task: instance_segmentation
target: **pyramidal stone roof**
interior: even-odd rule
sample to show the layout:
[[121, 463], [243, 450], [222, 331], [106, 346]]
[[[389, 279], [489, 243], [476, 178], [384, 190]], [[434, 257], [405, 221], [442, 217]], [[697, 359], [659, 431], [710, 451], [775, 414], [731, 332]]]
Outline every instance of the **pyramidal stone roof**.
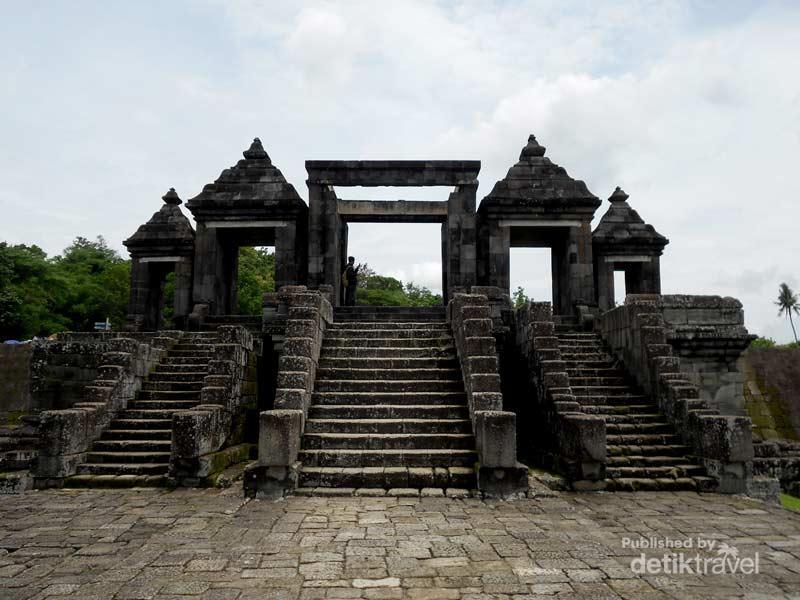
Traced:
[[602, 246], [629, 246], [633, 249], [644, 246], [656, 249], [660, 252], [669, 243], [668, 239], [657, 232], [652, 225], [646, 224], [637, 211], [632, 208], [627, 201], [629, 197], [620, 187], [617, 187], [609, 198], [611, 205], [601, 219], [593, 234], [593, 243]]
[[243, 158], [234, 166], [224, 170], [214, 182], [205, 185], [201, 193], [187, 202], [187, 207], [197, 216], [212, 214], [219, 210], [224, 210], [226, 214], [234, 216], [237, 210], [241, 210], [250, 215], [264, 215], [279, 216], [284, 213], [292, 213], [305, 208], [305, 204], [293, 186], [287, 182], [280, 170], [273, 165], [259, 138], [255, 138], [249, 148], [243, 152]]
[[589, 191], [584, 182], [570, 177], [565, 169], [544, 156], [546, 148], [538, 143], [534, 135], [530, 135], [527, 144], [521, 151], [519, 161], [510, 168], [505, 178], [497, 182], [490, 193], [482, 200], [479, 212], [501, 207], [536, 208], [547, 210], [562, 208], [579, 208], [595, 210], [602, 202]]
[[188, 218], [184, 215], [179, 206], [182, 202], [174, 188], [170, 188], [168, 192], [162, 197], [164, 204], [145, 224], [141, 225], [133, 235], [122, 243], [130, 250], [141, 248], [164, 247], [193, 247], [195, 233]]

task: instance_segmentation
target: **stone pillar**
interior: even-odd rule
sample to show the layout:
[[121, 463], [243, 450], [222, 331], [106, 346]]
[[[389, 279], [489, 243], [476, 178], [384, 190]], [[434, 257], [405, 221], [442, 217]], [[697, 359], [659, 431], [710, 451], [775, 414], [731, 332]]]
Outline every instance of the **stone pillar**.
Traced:
[[284, 286], [289, 285], [299, 285], [299, 280], [298, 272], [300, 267], [297, 263], [297, 255], [296, 251], [297, 237], [297, 228], [296, 223], [288, 223], [287, 225], [275, 228], [275, 289], [279, 289]]
[[448, 233], [447, 263], [448, 283], [449, 289], [458, 286], [467, 288], [477, 284], [476, 270], [477, 266], [476, 233], [476, 218], [475, 214], [477, 183], [457, 186], [448, 199], [448, 219], [447, 223]]
[[[308, 181], [309, 193], [309, 221], [308, 282], [310, 287], [317, 288], [321, 285], [330, 285], [335, 290], [339, 290], [341, 277], [340, 250], [340, 236], [341, 220], [338, 214], [338, 207], [333, 189], [328, 186]], [[333, 298], [338, 306], [339, 297]]]
[[607, 262], [603, 256], [596, 258], [594, 274], [597, 296], [597, 301], [600, 311], [606, 311], [614, 307], [615, 296], [614, 271], [614, 263]]
[[182, 257], [182, 259], [175, 263], [174, 313], [174, 319], [176, 323], [182, 323], [183, 319], [188, 316], [192, 308], [192, 277], [193, 267], [191, 257]]
[[238, 311], [238, 279], [239, 247], [229, 240], [223, 240], [222, 248], [223, 250], [223, 269], [219, 276], [223, 282], [223, 288], [222, 292], [224, 299], [224, 305], [218, 314], [236, 314]]
[[560, 292], [559, 315], [573, 315], [575, 304], [593, 304], [595, 299], [593, 275], [592, 242], [591, 223], [585, 220], [580, 227], [569, 227], [566, 241], [561, 259], [562, 272], [566, 274]]
[[448, 266], [449, 262], [448, 253], [448, 227], [447, 222], [441, 224], [441, 258], [442, 280], [442, 297], [445, 304], [448, 302]]
[[496, 222], [489, 225], [489, 285], [497, 287], [510, 294], [510, 227], [500, 227]]
[[147, 315], [147, 308], [151, 291], [148, 263], [142, 262], [140, 258], [133, 257], [131, 264], [131, 282], [129, 302], [126, 320], [128, 329], [133, 331], [146, 330], [148, 324], [146, 323]]
[[193, 303], [203, 303], [209, 305], [209, 314], [215, 315], [224, 313], [226, 301], [223, 284], [223, 275], [225, 267], [224, 256], [224, 250], [216, 229], [208, 228], [203, 222], [197, 222], [193, 285]]

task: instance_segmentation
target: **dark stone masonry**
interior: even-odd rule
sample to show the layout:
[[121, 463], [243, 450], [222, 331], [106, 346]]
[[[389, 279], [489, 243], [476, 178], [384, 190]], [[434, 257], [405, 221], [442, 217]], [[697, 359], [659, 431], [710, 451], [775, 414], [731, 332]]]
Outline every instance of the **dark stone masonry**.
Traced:
[[[790, 380], [741, 357], [751, 340], [737, 299], [661, 293], [660, 258], [669, 241], [643, 220], [618, 186], [593, 231], [591, 224], [603, 202], [552, 160], [531, 135], [517, 162], [479, 203], [476, 198], [480, 161], [306, 161], [308, 204], [275, 166], [257, 137], [238, 162], [186, 202], [197, 229], [184, 214], [176, 190], [166, 192], [163, 206], [125, 242], [133, 261], [127, 327], [120, 332], [66, 333], [22, 347], [1, 348], [0, 493], [24, 493], [0, 510], [0, 594], [11, 599], [75, 594], [84, 598], [261, 597], [290, 598], [482, 598], [556, 594], [577, 597], [773, 597], [799, 589], [798, 519], [775, 506], [780, 489], [797, 492], [800, 475], [795, 405], [777, 401], [765, 382]], [[440, 223], [443, 305], [427, 308], [344, 306], [342, 282], [350, 222]], [[687, 580], [638, 576], [629, 566], [632, 551], [618, 547], [624, 533], [678, 537], [694, 534], [763, 553], [764, 575], [757, 579]], [[276, 292], [264, 295], [261, 315], [236, 315], [239, 249], [243, 246], [274, 246]], [[511, 305], [510, 250], [516, 247], [551, 248], [552, 301]], [[376, 201], [339, 199], [336, 189], [355, 186], [445, 187], [443, 201]], [[614, 272], [624, 272], [626, 301], [615, 306]], [[41, 504], [42, 517], [21, 517], [31, 503]], [[166, 283], [174, 287], [173, 307], [165, 314]], [[82, 488], [135, 488], [104, 492]]]

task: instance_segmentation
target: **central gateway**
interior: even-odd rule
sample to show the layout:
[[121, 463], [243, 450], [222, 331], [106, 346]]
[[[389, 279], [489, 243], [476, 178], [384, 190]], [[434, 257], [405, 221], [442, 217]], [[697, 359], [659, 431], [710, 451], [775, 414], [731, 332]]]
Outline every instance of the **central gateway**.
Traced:
[[[371, 222], [442, 223], [442, 283], [444, 300], [448, 299], [448, 290], [476, 285], [476, 198], [480, 161], [320, 161], [306, 161], [309, 193], [309, 236], [308, 281], [310, 287], [331, 286], [331, 290], [341, 290], [341, 276], [347, 260], [348, 222]], [[423, 187], [441, 186], [454, 187], [446, 202], [343, 200], [337, 197], [334, 186], [355, 187]], [[341, 292], [332, 295], [337, 306], [341, 303]]]

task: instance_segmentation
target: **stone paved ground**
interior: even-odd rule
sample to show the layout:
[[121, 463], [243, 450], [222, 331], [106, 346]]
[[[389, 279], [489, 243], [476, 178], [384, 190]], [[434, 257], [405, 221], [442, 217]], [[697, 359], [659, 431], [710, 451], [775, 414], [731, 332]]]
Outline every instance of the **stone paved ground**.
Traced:
[[[757, 598], [800, 597], [800, 515], [733, 497], [679, 493], [560, 494], [556, 497], [505, 502], [434, 498], [294, 498], [284, 501], [244, 501], [237, 490], [46, 491], [0, 498], [0, 599], [66, 596], [83, 599], [192, 598], [221, 599], [276, 598], [280, 599], [361, 598], [377, 600], [455, 598], [474, 600], [509, 598], [523, 600], [543, 594], [585, 598]], [[623, 537], [711, 538], [738, 548], [740, 558], [759, 554], [760, 575], [633, 575], [629, 563], [642, 551], [621, 547]]]

